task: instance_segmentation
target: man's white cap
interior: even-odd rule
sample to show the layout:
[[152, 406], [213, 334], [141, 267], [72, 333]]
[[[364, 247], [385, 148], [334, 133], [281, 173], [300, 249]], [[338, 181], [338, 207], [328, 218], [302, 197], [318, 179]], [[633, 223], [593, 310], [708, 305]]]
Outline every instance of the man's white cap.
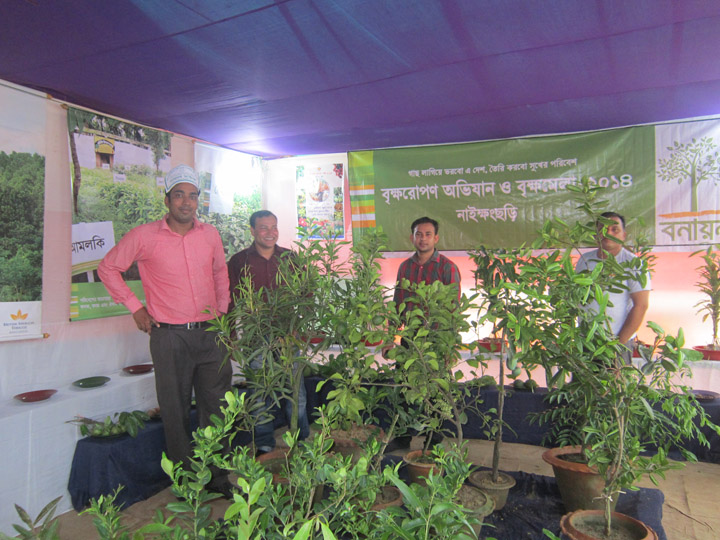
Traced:
[[178, 165], [169, 171], [165, 178], [165, 190], [166, 194], [169, 193], [174, 186], [180, 183], [189, 183], [195, 186], [199, 191], [199, 177], [194, 169], [186, 165]]

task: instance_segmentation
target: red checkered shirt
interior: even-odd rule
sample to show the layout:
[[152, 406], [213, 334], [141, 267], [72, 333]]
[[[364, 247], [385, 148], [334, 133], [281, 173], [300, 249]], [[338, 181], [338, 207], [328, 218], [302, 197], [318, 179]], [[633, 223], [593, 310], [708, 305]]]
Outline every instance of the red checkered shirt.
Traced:
[[461, 279], [459, 270], [456, 264], [436, 250], [430, 258], [425, 264], [420, 264], [416, 253], [411, 257], [405, 260], [399, 267], [397, 277], [397, 283], [394, 295], [394, 300], [397, 306], [411, 296], [411, 292], [400, 287], [400, 281], [404, 278], [413, 283], [417, 283], [424, 282], [428, 284], [438, 280], [445, 284], [458, 284], [458, 300], [461, 294], [460, 283]]

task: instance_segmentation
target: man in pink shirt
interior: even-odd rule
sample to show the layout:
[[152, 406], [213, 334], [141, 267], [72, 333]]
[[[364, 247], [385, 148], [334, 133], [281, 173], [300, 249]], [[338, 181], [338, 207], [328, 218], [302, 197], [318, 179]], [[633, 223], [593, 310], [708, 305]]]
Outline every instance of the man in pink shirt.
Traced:
[[[211, 414], [220, 414], [221, 399], [231, 386], [231, 367], [213, 334], [206, 331], [209, 325], [207, 321], [227, 311], [229, 300], [229, 280], [223, 247], [218, 231], [211, 225], [200, 222], [196, 216], [199, 191], [198, 175], [190, 166], [180, 165], [170, 170], [165, 180], [165, 202], [168, 212], [163, 219], [136, 227], [127, 233], [99, 264], [98, 273], [113, 299], [128, 308], [139, 330], [149, 334], [151, 355], [155, 370], [156, 390], [163, 421], [168, 455], [174, 461], [187, 463], [191, 453], [190, 408], [194, 389], [200, 427], [209, 426]], [[127, 270], [133, 262], [137, 263], [146, 298], [145, 308], [123, 280], [121, 273]], [[230, 497], [230, 486], [226, 473], [215, 470], [208, 489]]]

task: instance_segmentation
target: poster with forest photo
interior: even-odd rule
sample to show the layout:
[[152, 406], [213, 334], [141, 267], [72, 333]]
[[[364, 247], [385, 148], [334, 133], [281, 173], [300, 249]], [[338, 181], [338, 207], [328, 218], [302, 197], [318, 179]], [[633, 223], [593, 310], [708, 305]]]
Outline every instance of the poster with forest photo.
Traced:
[[46, 101], [44, 96], [0, 85], [0, 152], [0, 277], [0, 340], [16, 340], [42, 337], [41, 318], [45, 173], [45, 133]]
[[[161, 219], [166, 213], [164, 202], [164, 177], [170, 168], [170, 134], [80, 109], [69, 108], [67, 115], [70, 152], [73, 223], [72, 238], [72, 271], [70, 321], [82, 320], [128, 314], [127, 308], [114, 302], [97, 275], [97, 266], [107, 252], [131, 229], [138, 225]], [[127, 284], [143, 303], [144, 295], [136, 265], [132, 265], [124, 274]]]
[[195, 167], [199, 175], [201, 184], [201, 193], [198, 208], [199, 219], [216, 227], [221, 237], [227, 260], [236, 253], [252, 244], [253, 238], [250, 232], [249, 219], [252, 213], [261, 209], [261, 182], [262, 174], [261, 159], [256, 156], [205, 144], [196, 143], [194, 149]]

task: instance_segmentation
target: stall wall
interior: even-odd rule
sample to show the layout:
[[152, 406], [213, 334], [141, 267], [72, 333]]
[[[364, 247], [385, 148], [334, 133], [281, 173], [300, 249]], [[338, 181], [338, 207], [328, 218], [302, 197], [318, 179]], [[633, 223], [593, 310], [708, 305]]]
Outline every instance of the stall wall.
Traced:
[[[0, 343], [0, 401], [4, 401], [19, 393], [42, 388], [58, 388], [82, 377], [102, 374], [136, 363], [149, 361], [148, 336], [138, 331], [130, 316], [116, 317], [110, 319], [69, 322], [72, 211], [70, 177], [70, 167], [65, 110], [58, 103], [50, 102], [48, 109], [44, 244], [42, 328], [47, 337], [43, 339]], [[193, 141], [175, 136], [172, 143], [172, 164], [193, 163]]]
[[[19, 523], [14, 507], [16, 503], [35, 516], [51, 499], [63, 495], [58, 507], [60, 513], [71, 509], [67, 486], [75, 444], [79, 437], [78, 427], [66, 422], [78, 415], [96, 418], [126, 410], [146, 410], [157, 405], [152, 374], [131, 378], [121, 371], [122, 367], [150, 361], [147, 335], [137, 330], [131, 316], [69, 322], [71, 263], [71, 196], [67, 120], [62, 105], [47, 101], [46, 166], [42, 326], [46, 338], [0, 342], [0, 431], [6, 444], [0, 474], [4, 481], [0, 487], [0, 531], [9, 534], [13, 523]], [[172, 142], [172, 164], [193, 163], [193, 141], [175, 136]], [[45, 402], [22, 403], [12, 398], [17, 393], [47, 388], [58, 389], [57, 394]], [[109, 375], [112, 379], [105, 387], [93, 389], [80, 389], [73, 386], [72, 381], [95, 375]]]
[[[0, 530], [10, 533], [10, 524], [18, 521], [12, 503], [17, 503], [34, 515], [54, 497], [65, 495], [58, 509], [63, 512], [71, 507], [66, 487], [75, 442], [79, 436], [76, 427], [65, 423], [76, 415], [96, 416], [122, 410], [150, 407], [155, 399], [152, 376], [134, 383], [122, 379], [123, 388], [110, 386], [107, 393], [81, 393], [72, 387], [72, 382], [82, 377], [119, 373], [123, 366], [150, 361], [147, 336], [137, 330], [130, 315], [69, 323], [71, 248], [71, 199], [69, 157], [65, 111], [59, 104], [50, 103], [48, 109], [46, 157], [46, 188], [43, 281], [43, 329], [47, 338], [0, 343], [0, 428], [8, 445], [0, 472], [6, 480], [0, 488]], [[661, 253], [656, 260], [650, 310], [647, 317], [673, 332], [684, 327], [688, 345], [705, 344], [710, 340], [710, 325], [701, 321], [694, 306], [700, 298], [695, 288], [698, 260], [691, 260], [686, 253]], [[296, 240], [297, 209], [295, 190], [295, 169], [299, 163], [307, 165], [340, 162], [347, 168], [347, 154], [327, 155], [281, 159], [264, 162], [263, 206], [279, 215], [280, 245], [289, 246]], [[412, 252], [408, 222], [407, 251], [390, 253], [382, 264], [383, 284], [392, 288], [399, 263]], [[172, 140], [172, 166], [181, 163], [193, 164], [193, 140], [176, 136]], [[59, 395], [41, 404], [23, 404], [12, 399], [14, 394], [44, 388], [60, 389]], [[469, 293], [472, 286], [472, 265], [465, 253], [449, 253], [461, 269], [463, 290]], [[715, 372], [704, 363], [703, 370], [708, 372], [695, 386], [720, 391], [720, 381], [715, 381]], [[346, 189], [344, 208], [346, 240], [351, 240], [350, 204]], [[424, 213], [434, 215], [430, 204]], [[649, 334], [644, 330], [640, 336], [647, 339]]]
[[[147, 336], [137, 331], [131, 317], [115, 317], [111, 319], [69, 322], [68, 311], [70, 292], [71, 193], [65, 112], [59, 104], [51, 103], [48, 109], [45, 228], [45, 260], [43, 272], [43, 330], [48, 337], [41, 340], [29, 340], [0, 343], [0, 400], [7, 400], [17, 393], [42, 388], [56, 388], [82, 377], [109, 372], [130, 364], [149, 360]], [[658, 253], [654, 271], [650, 310], [646, 319], [656, 321], [671, 332], [683, 327], [689, 344], [704, 344], [710, 341], [710, 324], [703, 323], [694, 306], [701, 298], [694, 285], [698, 278], [696, 268], [700, 263], [699, 258], [691, 259], [688, 253]], [[327, 155], [281, 159], [264, 162], [263, 206], [278, 214], [280, 233], [279, 244], [289, 246], [295, 241], [297, 217], [294, 169], [300, 163], [308, 165], [338, 161], [348, 163], [346, 154]], [[403, 258], [409, 255], [412, 248], [408, 225], [407, 251], [388, 254], [383, 264], [383, 283], [392, 286], [397, 268]], [[172, 164], [193, 163], [193, 140], [175, 136], [172, 143]], [[463, 277], [463, 289], [467, 291], [472, 287], [472, 265], [464, 254], [455, 251], [449, 255], [460, 265]], [[345, 210], [346, 239], [351, 240], [350, 207], [346, 195]], [[431, 206], [426, 213], [433, 216]]]

